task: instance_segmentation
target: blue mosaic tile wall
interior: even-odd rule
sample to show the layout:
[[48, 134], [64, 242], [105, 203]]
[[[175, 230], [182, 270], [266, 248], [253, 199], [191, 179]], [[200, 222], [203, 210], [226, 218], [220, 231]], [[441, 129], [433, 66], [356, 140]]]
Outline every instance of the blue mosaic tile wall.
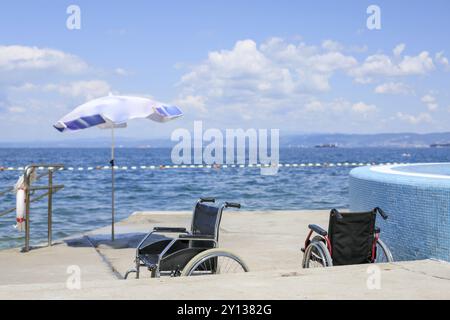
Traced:
[[417, 177], [383, 173], [371, 171], [369, 167], [361, 167], [352, 170], [350, 174], [350, 211], [368, 211], [378, 206], [388, 213], [389, 217], [387, 222], [377, 216], [377, 224], [381, 229], [381, 238], [390, 248], [396, 261], [432, 258], [450, 261], [450, 181], [445, 179], [438, 179], [426, 177]]

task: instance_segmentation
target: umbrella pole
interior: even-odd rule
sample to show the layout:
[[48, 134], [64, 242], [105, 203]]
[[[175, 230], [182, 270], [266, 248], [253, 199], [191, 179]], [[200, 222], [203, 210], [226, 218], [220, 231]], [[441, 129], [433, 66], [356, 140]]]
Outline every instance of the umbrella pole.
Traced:
[[114, 129], [114, 125], [111, 132], [112, 134], [111, 160], [110, 163], [111, 164], [112, 184], [112, 195], [111, 193], [112, 199], [112, 203], [111, 230], [111, 240], [114, 241], [115, 237], [114, 231], [115, 213], [115, 168], [114, 154], [115, 142]]

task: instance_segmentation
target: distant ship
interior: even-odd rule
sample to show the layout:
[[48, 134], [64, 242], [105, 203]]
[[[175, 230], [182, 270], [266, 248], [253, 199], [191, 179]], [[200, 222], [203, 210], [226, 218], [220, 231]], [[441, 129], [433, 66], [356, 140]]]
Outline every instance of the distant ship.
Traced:
[[338, 146], [335, 144], [330, 144], [329, 143], [325, 144], [315, 145], [315, 148], [335, 148]]
[[450, 143], [433, 143], [435, 144], [431, 144], [430, 147], [433, 148], [439, 148], [450, 147]]
[[411, 157], [411, 154], [409, 153], [404, 153], [403, 152], [402, 157]]

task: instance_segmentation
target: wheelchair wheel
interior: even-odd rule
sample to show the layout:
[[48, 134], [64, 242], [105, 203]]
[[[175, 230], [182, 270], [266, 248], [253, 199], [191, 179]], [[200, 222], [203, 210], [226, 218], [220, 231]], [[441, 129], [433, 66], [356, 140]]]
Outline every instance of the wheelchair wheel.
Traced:
[[236, 255], [226, 250], [216, 248], [203, 251], [190, 260], [183, 269], [182, 276], [190, 276], [214, 274], [220, 274], [233, 273], [248, 272], [249, 270], [245, 263]]
[[303, 258], [302, 267], [305, 268], [331, 267], [333, 265], [332, 260], [323, 238], [317, 236], [312, 239], [311, 242], [305, 250]]
[[375, 263], [386, 263], [393, 262], [394, 260], [392, 254], [389, 249], [384, 243], [384, 242], [379, 239], [377, 241], [376, 248]]

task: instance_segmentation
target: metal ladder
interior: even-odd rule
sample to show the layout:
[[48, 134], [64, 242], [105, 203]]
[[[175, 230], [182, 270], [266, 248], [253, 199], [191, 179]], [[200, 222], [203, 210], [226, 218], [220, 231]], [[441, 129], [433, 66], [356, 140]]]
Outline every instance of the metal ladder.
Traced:
[[[30, 207], [31, 203], [36, 202], [48, 196], [47, 210], [48, 212], [48, 246], [52, 246], [52, 218], [53, 194], [64, 188], [64, 185], [53, 184], [53, 176], [54, 172], [63, 169], [65, 165], [59, 164], [32, 164], [25, 167], [23, 175], [25, 188], [25, 244], [21, 252], [28, 252], [30, 249]], [[48, 176], [47, 185], [36, 186], [32, 186], [31, 176], [36, 170], [36, 177], [35, 182], [42, 178]], [[1, 197], [15, 190], [13, 186], [3, 191], [0, 191], [0, 197]], [[16, 207], [14, 207], [1, 212], [0, 213], [0, 217], [4, 216], [16, 210]], [[30, 196], [34, 195], [35, 191], [43, 191], [47, 191], [38, 195], [33, 198]], [[45, 169], [45, 173], [37, 174], [37, 170], [41, 171]]]

